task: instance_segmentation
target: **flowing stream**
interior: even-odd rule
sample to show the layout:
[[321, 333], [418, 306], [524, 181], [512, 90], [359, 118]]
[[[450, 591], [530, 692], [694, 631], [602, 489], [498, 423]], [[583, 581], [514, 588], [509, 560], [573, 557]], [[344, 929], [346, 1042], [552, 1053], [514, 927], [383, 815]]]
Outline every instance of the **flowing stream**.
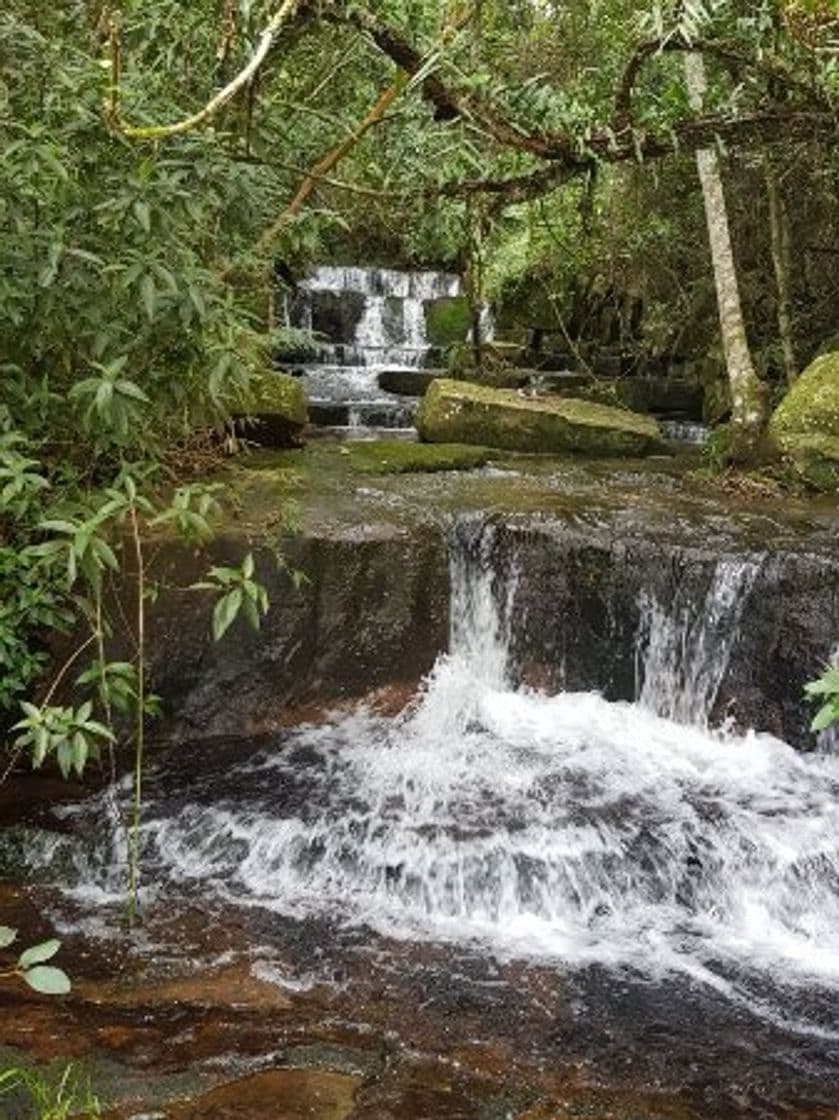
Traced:
[[[452, 607], [451, 646], [408, 711], [394, 720], [363, 712], [290, 732], [275, 748], [204, 777], [154, 783], [144, 828], [146, 879], [159, 891], [173, 889], [298, 919], [325, 918], [399, 939], [473, 945], [497, 956], [582, 968], [594, 965], [660, 980], [679, 974], [773, 1022], [839, 1041], [833, 1005], [839, 994], [839, 756], [801, 753], [769, 735], [708, 728], [708, 718], [734, 636], [744, 616], [759, 559], [720, 560], [703, 604], [675, 603], [670, 614], [648, 602], [639, 638], [640, 694], [637, 703], [608, 703], [596, 693], [543, 694], [512, 684], [509, 651], [517, 620], [515, 562], [495, 570], [493, 526], [467, 518], [456, 527], [451, 546]], [[123, 890], [118, 848], [105, 846], [85, 869], [81, 897], [100, 901]], [[89, 804], [70, 812], [96, 814]]]

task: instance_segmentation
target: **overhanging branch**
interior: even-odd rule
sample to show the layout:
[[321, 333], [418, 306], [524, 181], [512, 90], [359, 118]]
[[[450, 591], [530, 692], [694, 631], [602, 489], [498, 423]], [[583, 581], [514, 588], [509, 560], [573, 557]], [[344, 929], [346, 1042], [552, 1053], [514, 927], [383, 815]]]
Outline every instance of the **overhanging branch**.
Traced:
[[[187, 133], [209, 120], [251, 83], [266, 60], [280, 32], [286, 24], [299, 15], [309, 5], [309, 0], [283, 0], [281, 6], [265, 27], [253, 54], [242, 70], [201, 109], [183, 120], [169, 125], [145, 126], [128, 126], [120, 119], [115, 120], [115, 125], [121, 133], [129, 139], [146, 141], [163, 139]], [[119, 52], [112, 49], [112, 90], [118, 90], [119, 78]], [[115, 91], [112, 95], [118, 105], [118, 97]]]

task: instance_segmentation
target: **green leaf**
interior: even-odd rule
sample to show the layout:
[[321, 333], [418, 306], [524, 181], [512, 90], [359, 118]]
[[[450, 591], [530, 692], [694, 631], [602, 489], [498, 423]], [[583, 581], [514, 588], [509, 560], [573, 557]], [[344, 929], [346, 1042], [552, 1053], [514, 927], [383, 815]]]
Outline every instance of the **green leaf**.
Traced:
[[246, 597], [243, 603], [243, 613], [249, 624], [254, 631], [259, 631], [260, 627], [260, 619], [258, 610], [256, 605], [252, 598]]
[[805, 692], [810, 696], [815, 696], [830, 695], [835, 693], [839, 693], [839, 669], [832, 668], [824, 673], [822, 677], [815, 681], [810, 683], [805, 686]]
[[59, 950], [61, 946], [61, 942], [56, 939], [51, 939], [27, 949], [21, 954], [18, 960], [18, 967], [25, 970], [30, 968], [34, 965], [42, 963], [52, 958]]
[[59, 968], [48, 966], [37, 966], [24, 972], [24, 978], [29, 986], [34, 990], [40, 993], [50, 995], [64, 995], [69, 993], [71, 989], [71, 983], [65, 972]]
[[242, 592], [240, 588], [235, 588], [218, 600], [214, 610], [212, 628], [214, 640], [219, 641], [227, 631], [237, 616], [242, 604]]
[[148, 204], [140, 200], [136, 200], [133, 205], [133, 213], [138, 223], [145, 233], [149, 233], [151, 228], [150, 210]]
[[144, 391], [132, 381], [126, 380], [121, 380], [116, 383], [116, 389], [121, 394], [144, 403], [150, 403], [148, 397]]
[[814, 732], [820, 732], [825, 730], [835, 723], [839, 722], [839, 698], [836, 698], [823, 706], [814, 718], [811, 724], [811, 730]]
[[10, 946], [15, 940], [17, 936], [17, 931], [10, 927], [0, 926], [0, 949], [4, 949]]
[[72, 746], [67, 740], [63, 740], [58, 743], [57, 752], [57, 759], [60, 771], [64, 780], [68, 779], [71, 771], [73, 761]]
[[147, 272], [143, 277], [140, 286], [140, 293], [146, 315], [150, 322], [154, 320], [156, 305], [156, 290], [153, 276]]

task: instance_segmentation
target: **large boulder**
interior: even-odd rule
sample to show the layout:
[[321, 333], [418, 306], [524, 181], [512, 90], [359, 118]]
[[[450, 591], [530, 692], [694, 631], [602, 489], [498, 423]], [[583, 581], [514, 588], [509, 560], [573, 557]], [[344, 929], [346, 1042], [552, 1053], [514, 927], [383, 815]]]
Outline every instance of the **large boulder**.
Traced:
[[305, 391], [300, 380], [286, 374], [270, 371], [263, 375], [247, 413], [236, 417], [237, 426], [247, 437], [269, 446], [281, 448], [299, 445], [302, 431], [308, 422], [308, 409]]
[[658, 425], [650, 418], [620, 409], [571, 398], [546, 399], [525, 396], [515, 391], [495, 389], [441, 378], [431, 385], [417, 413], [416, 425], [422, 439], [428, 442], [463, 443], [515, 451], [556, 453], [573, 452], [597, 456], [642, 455], [661, 449], [662, 443]]
[[839, 352], [832, 352], [819, 357], [802, 373], [773, 414], [770, 423], [770, 434], [777, 448], [793, 462], [806, 480], [818, 489], [829, 490], [839, 489]]

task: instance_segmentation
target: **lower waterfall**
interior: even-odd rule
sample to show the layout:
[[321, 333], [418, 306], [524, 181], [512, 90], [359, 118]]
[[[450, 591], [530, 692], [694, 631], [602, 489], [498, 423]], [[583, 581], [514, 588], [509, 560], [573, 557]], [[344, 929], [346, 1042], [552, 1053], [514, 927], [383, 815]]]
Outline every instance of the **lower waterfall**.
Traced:
[[743, 612], [760, 566], [760, 561], [750, 558], [723, 557], [717, 561], [704, 601], [694, 602], [683, 592], [677, 592], [674, 602], [666, 609], [648, 595], [643, 596], [641, 606], [642, 624], [639, 639], [639, 665], [643, 678], [638, 701], [658, 714], [678, 722], [701, 726], [707, 725], [724, 676]]
[[[744, 610], [757, 561], [721, 562], [699, 614], [662, 620], [652, 607], [641, 655], [645, 660], [641, 703], [610, 703], [594, 692], [549, 695], [511, 684], [507, 649], [516, 624], [516, 567], [494, 571], [492, 526], [466, 521], [452, 538], [452, 643], [407, 711], [393, 719], [363, 711], [285, 733], [278, 745], [231, 767], [208, 760], [197, 774], [151, 781], [143, 833], [147, 892], [183, 891], [296, 919], [324, 918], [393, 938], [479, 945], [499, 957], [626, 970], [655, 980], [679, 973], [767, 1016], [787, 1017], [790, 990], [839, 991], [839, 756], [799, 753], [772, 736], [707, 728], [708, 701]], [[103, 850], [86, 867], [78, 898], [100, 900], [123, 889], [114, 849]], [[93, 813], [89, 802], [68, 815]]]

